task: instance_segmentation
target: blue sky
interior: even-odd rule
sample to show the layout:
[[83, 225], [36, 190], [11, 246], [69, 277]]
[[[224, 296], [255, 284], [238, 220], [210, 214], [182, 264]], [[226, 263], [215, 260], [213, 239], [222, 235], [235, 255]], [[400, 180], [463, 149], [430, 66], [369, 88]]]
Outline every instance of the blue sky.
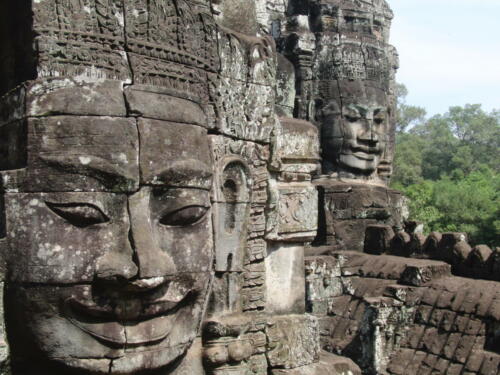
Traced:
[[426, 108], [429, 115], [446, 112], [450, 106], [480, 103], [485, 110], [500, 109], [500, 0], [388, 0], [395, 14], [391, 35], [391, 43], [397, 47], [400, 55], [400, 69], [397, 76], [398, 81], [405, 84], [409, 90], [408, 103]]

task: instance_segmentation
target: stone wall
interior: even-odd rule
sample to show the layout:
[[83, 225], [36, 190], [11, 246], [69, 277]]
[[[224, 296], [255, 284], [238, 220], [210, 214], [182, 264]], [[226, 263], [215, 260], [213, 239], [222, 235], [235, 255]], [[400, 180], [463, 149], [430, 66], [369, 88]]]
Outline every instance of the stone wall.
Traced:
[[318, 317], [320, 323], [321, 345], [326, 350], [353, 358], [367, 374], [442, 374], [497, 374], [500, 367], [500, 357], [498, 344], [499, 290], [496, 282], [456, 277], [451, 275], [451, 266], [443, 262], [412, 259], [383, 255], [372, 255], [341, 251], [329, 256], [306, 257], [307, 308], [309, 312]]

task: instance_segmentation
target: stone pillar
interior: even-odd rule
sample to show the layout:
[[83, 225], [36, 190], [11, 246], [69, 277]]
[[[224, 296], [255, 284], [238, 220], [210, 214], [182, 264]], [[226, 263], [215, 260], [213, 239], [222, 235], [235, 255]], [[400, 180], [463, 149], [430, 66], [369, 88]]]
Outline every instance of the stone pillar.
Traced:
[[266, 275], [268, 295], [273, 297], [267, 299], [266, 310], [270, 312], [283, 314], [288, 313], [305, 313], [304, 250], [304, 245], [312, 241], [316, 235], [317, 227], [317, 192], [311, 182], [311, 175], [316, 171], [319, 154], [317, 132], [316, 128], [308, 122], [281, 117], [280, 126], [276, 131], [272, 145], [272, 164], [273, 176], [269, 188], [269, 202], [267, 217], [266, 239], [270, 242], [269, 253], [266, 259]]

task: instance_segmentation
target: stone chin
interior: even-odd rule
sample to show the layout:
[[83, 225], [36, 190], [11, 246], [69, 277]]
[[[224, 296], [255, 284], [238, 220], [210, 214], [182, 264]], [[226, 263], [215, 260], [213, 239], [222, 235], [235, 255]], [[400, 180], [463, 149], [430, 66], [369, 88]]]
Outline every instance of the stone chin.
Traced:
[[345, 171], [365, 175], [371, 175], [376, 171], [381, 161], [381, 153], [378, 149], [372, 152], [367, 152], [353, 146], [354, 149], [342, 150], [342, 148], [346, 148], [346, 142], [342, 139], [334, 139], [324, 142], [324, 156], [325, 172], [330, 173], [336, 171]]
[[362, 154], [357, 155], [353, 154], [344, 154], [340, 155], [339, 162], [339, 166], [343, 168], [343, 169], [354, 170], [364, 174], [369, 174], [373, 173], [376, 169], [380, 159], [378, 155], [368, 154]]

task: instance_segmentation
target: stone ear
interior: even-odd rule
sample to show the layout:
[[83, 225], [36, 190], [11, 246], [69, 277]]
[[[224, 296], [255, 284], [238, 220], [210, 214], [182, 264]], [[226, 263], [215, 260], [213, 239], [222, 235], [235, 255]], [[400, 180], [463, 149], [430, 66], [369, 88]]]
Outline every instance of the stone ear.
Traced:
[[321, 121], [321, 120], [324, 116], [323, 115], [323, 108], [325, 104], [323, 100], [321, 99], [314, 99], [309, 102], [308, 109], [308, 113], [307, 115], [309, 120], [314, 122]]
[[335, 100], [331, 100], [325, 103], [322, 99], [318, 99], [314, 102], [316, 102], [315, 106], [317, 115], [316, 116], [315, 120], [321, 120], [330, 115], [337, 115], [341, 113], [341, 109], [339, 103]]

